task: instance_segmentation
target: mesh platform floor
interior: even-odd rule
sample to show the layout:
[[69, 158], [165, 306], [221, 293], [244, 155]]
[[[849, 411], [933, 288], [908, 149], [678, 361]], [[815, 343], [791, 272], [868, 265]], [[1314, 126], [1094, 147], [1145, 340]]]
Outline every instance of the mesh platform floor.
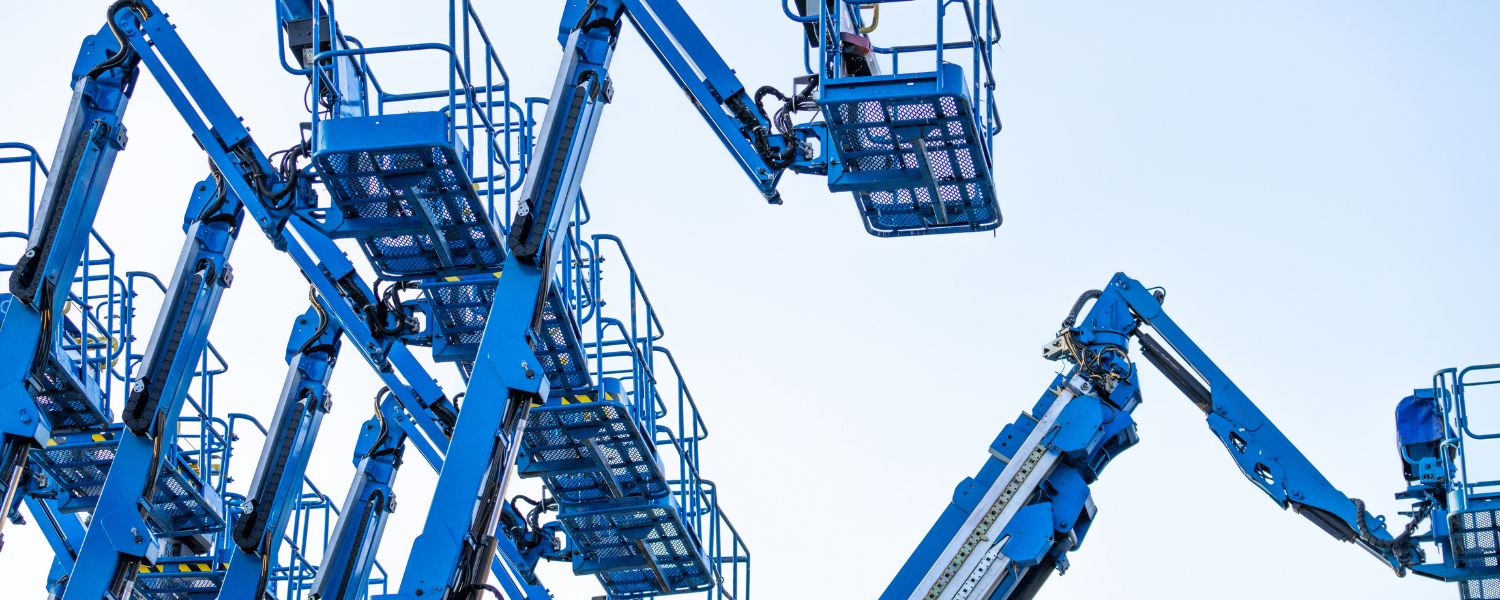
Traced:
[[521, 476], [542, 477], [550, 492], [563, 503], [582, 503], [629, 497], [659, 498], [669, 493], [665, 476], [653, 447], [649, 444], [624, 405], [613, 401], [594, 402], [589, 396], [579, 396], [567, 405], [552, 403], [532, 410], [521, 448], [524, 459]]
[[215, 564], [199, 559], [185, 561], [165, 559], [156, 565], [144, 565], [140, 567], [135, 584], [134, 597], [138, 600], [201, 600], [217, 597], [228, 564]]
[[[91, 510], [96, 505], [117, 450], [120, 425], [104, 430], [53, 437], [44, 447], [32, 451], [32, 459], [68, 497], [61, 499], [65, 510]], [[150, 522], [163, 537], [177, 537], [210, 532], [224, 525], [216, 502], [202, 492], [203, 485], [187, 459], [177, 454], [159, 472], [151, 502]]]
[[[830, 187], [854, 192], [868, 232], [878, 236], [898, 236], [995, 229], [1000, 223], [1000, 213], [984, 140], [978, 129], [970, 101], [961, 93], [944, 93], [931, 83], [923, 86], [905, 80], [863, 82], [847, 81], [836, 84], [853, 93], [839, 95], [845, 100], [828, 102], [823, 108], [831, 139], [847, 176], [830, 180]], [[843, 179], [860, 182], [840, 184]]]
[[663, 500], [637, 507], [575, 512], [566, 507], [558, 517], [570, 539], [582, 554], [582, 561], [575, 561], [575, 572], [581, 574], [594, 573], [611, 597], [620, 598], [699, 591], [713, 586], [715, 577], [695, 536], [685, 525], [678, 510]]
[[434, 347], [434, 359], [447, 362], [456, 361], [472, 361], [477, 352], [494, 300], [498, 277], [481, 275], [454, 281], [438, 281], [424, 282], [422, 288], [437, 326], [436, 331], [443, 337], [444, 345], [441, 349]]
[[[1465, 568], [1487, 567], [1500, 570], [1500, 510], [1472, 510], [1450, 516], [1450, 523], [1456, 553]], [[1465, 600], [1500, 600], [1500, 577], [1463, 581], [1459, 583], [1461, 597]]]
[[[34, 372], [28, 382], [34, 401], [54, 431], [75, 431], [101, 427], [108, 424], [111, 420], [84, 389], [84, 382], [66, 368], [53, 356], [49, 355], [40, 369]], [[92, 397], [98, 397], [97, 391]]]
[[369, 229], [354, 236], [379, 274], [385, 279], [408, 280], [499, 271], [505, 257], [504, 243], [452, 147], [429, 145], [385, 150], [322, 152], [315, 159], [334, 204], [350, 227]]

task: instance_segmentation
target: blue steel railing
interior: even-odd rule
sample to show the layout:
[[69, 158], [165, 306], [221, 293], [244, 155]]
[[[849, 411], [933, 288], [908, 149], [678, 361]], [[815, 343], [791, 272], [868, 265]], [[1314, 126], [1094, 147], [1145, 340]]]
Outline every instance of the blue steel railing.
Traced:
[[[877, 45], [871, 40], [869, 61], [884, 56], [888, 74], [935, 72], [941, 88], [944, 62], [952, 62], [966, 67], [970, 99], [974, 103], [976, 120], [986, 149], [993, 155], [993, 139], [1000, 129], [1000, 120], [995, 101], [994, 54], [1001, 40], [1001, 32], [993, 0], [929, 0], [935, 9], [931, 40], [913, 44]], [[877, 0], [832, 0], [835, 10], [819, 10], [817, 15], [801, 16], [791, 5], [792, 0], [781, 0], [784, 16], [795, 22], [814, 27], [818, 34], [817, 52], [808, 44], [803, 44], [804, 66], [807, 73], [819, 75], [820, 85], [851, 77], [844, 74], [843, 33], [856, 33], [861, 36], [875, 33], [879, 25], [879, 11], [894, 3]], [[916, 60], [923, 55], [931, 55], [931, 62]], [[813, 5], [822, 4], [822, 0], [806, 0]], [[865, 10], [874, 11], [868, 18]]]
[[[336, 98], [333, 103], [356, 103], [365, 113], [383, 116], [390, 106], [415, 102], [418, 110], [435, 110], [448, 116], [450, 142], [462, 142], [469, 151], [462, 157], [477, 194], [486, 199], [492, 221], [509, 223], [513, 202], [512, 194], [521, 188], [515, 175], [525, 164], [519, 155], [521, 140], [530, 138], [529, 110], [512, 99], [510, 77], [488, 32], [470, 0], [449, 0], [447, 42], [429, 42], [367, 47], [357, 39], [340, 32], [334, 0], [318, 0], [315, 10], [329, 18], [314, 20], [313, 40], [325, 35], [320, 29], [326, 24], [333, 29], [329, 37], [340, 41], [335, 47], [315, 53], [309, 68], [292, 67], [281, 52], [282, 67], [290, 73], [307, 76], [315, 69], [324, 76], [311, 77], [310, 85], [313, 140], [323, 119], [338, 117], [324, 114], [323, 96], [327, 82], [340, 82], [345, 69], [357, 69], [359, 100]], [[390, 91], [369, 63], [379, 55], [443, 54], [445, 83], [411, 91]]]
[[[1444, 413], [1445, 435], [1439, 455], [1446, 472], [1454, 473], [1458, 480], [1450, 483], [1450, 511], [1456, 513], [1468, 510], [1471, 498], [1480, 495], [1494, 495], [1500, 492], [1500, 480], [1482, 478], [1470, 469], [1469, 453], [1478, 445], [1500, 438], [1500, 431], [1478, 430], [1473, 422], [1470, 407], [1471, 391], [1475, 389], [1488, 389], [1492, 386], [1500, 386], [1500, 364], [1486, 364], [1457, 369], [1450, 368], [1439, 371], [1434, 375], [1434, 390], [1440, 399]], [[1496, 397], [1487, 399], [1493, 401], [1500, 399]]]
[[[62, 306], [64, 318], [55, 343], [72, 362], [73, 374], [83, 381], [93, 381], [99, 386], [104, 410], [108, 410], [114, 380], [123, 379], [124, 373], [118, 367], [128, 329], [123, 316], [128, 305], [124, 283], [116, 274], [115, 250], [94, 230], [90, 230], [90, 235], [73, 284]], [[25, 228], [21, 231], [11, 230], [0, 232], [0, 239], [27, 240], [35, 218], [37, 199], [49, 174], [49, 167], [34, 147], [23, 143], [0, 142], [0, 165], [17, 164], [25, 166], [27, 182]], [[13, 271], [14, 263], [2, 263], [0, 273]]]
[[[701, 444], [710, 432], [673, 353], [660, 343], [666, 332], [623, 242], [615, 235], [595, 234], [584, 247], [577, 268], [589, 282], [591, 335], [583, 344], [596, 382], [606, 377], [620, 380], [627, 410], [654, 447], [668, 480], [669, 498], [700, 543], [719, 582], [705, 593], [707, 598], [749, 599], [750, 551], [720, 506], [716, 484], [701, 477]], [[611, 268], [607, 277], [605, 264], [616, 264], [620, 269]]]

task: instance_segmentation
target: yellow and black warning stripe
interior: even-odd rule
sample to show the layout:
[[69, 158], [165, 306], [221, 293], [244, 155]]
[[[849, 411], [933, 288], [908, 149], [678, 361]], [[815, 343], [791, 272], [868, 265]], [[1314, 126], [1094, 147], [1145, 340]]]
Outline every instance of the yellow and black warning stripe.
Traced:
[[[554, 400], [557, 400], [556, 404], [565, 405], [571, 405], [592, 403], [597, 401], [596, 395], [588, 394], [580, 394], [571, 396], [565, 395], [554, 397]], [[604, 393], [605, 401], [616, 401], [618, 395], [611, 393]], [[542, 407], [544, 404], [533, 399], [532, 408]]]
[[[196, 563], [177, 563], [161, 565], [141, 565], [138, 570], [140, 574], [163, 573], [208, 573], [214, 571], [214, 564], [210, 562], [200, 562]], [[220, 570], [227, 570], [228, 564], [222, 562], [219, 566]]]
[[72, 442], [80, 442], [82, 437], [87, 436], [92, 442], [102, 442], [114, 440], [115, 436], [113, 431], [104, 431], [102, 432], [87, 434], [74, 434], [61, 436], [50, 438], [46, 441], [46, 446], [51, 447]]

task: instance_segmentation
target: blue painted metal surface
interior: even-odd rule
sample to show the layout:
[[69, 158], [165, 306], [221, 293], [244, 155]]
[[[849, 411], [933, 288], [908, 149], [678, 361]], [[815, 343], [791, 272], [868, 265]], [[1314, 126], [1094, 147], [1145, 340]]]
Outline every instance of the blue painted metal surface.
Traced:
[[[1131, 413], [1139, 401], [1135, 364], [1130, 357], [1130, 339], [1136, 339], [1143, 355], [1205, 415], [1207, 424], [1247, 479], [1280, 505], [1303, 516], [1336, 539], [1361, 547], [1400, 575], [1414, 574], [1459, 583], [1462, 598], [1500, 597], [1500, 546], [1495, 543], [1500, 527], [1500, 482], [1470, 476], [1466, 445], [1500, 437], [1500, 433], [1474, 431], [1467, 419], [1466, 391], [1500, 383], [1495, 365], [1439, 371], [1431, 388], [1421, 389], [1401, 402], [1398, 443], [1408, 488], [1396, 497], [1413, 501], [1409, 524], [1392, 533], [1384, 518], [1366, 511], [1364, 503], [1339, 491], [1161, 308], [1166, 293], [1118, 273], [1106, 288], [1082, 295], [1044, 356], [1069, 363], [1034, 408], [1003, 429], [990, 448], [991, 457], [977, 475], [960, 483], [949, 506], [885, 592], [882, 599], [1032, 598], [1052, 571], [1067, 568], [1066, 554], [1079, 546], [1095, 515], [1088, 489], [1108, 462], [1137, 441]], [[1421, 546], [1435, 545], [1440, 553], [1431, 558]], [[1076, 318], [1090, 301], [1091, 307], [1081, 323]]]
[[[804, 48], [809, 98], [824, 120], [795, 127], [804, 137], [818, 139], [824, 153], [802, 169], [826, 173], [830, 190], [852, 192], [868, 233], [891, 237], [997, 229], [1002, 220], [994, 182], [994, 139], [1001, 129], [995, 102], [994, 54], [1001, 37], [993, 0], [937, 0], [892, 7], [895, 2], [782, 0], [783, 11], [792, 20], [805, 25], [808, 43]], [[881, 10], [900, 13], [886, 17], [923, 24], [918, 7], [933, 7], [931, 37], [912, 44], [881, 45], [874, 42]]]

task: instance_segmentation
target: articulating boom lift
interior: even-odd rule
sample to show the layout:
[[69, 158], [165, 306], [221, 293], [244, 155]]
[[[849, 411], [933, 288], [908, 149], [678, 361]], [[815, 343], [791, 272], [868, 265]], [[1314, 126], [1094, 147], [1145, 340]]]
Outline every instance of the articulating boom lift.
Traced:
[[[781, 202], [775, 186], [785, 170], [828, 176], [830, 190], [853, 192], [867, 229], [879, 237], [990, 230], [1001, 223], [990, 164], [996, 120], [990, 62], [999, 35], [990, 1], [936, 1], [936, 42], [881, 48], [869, 42], [881, 6], [902, 0], [782, 4], [786, 15], [807, 28], [807, 75], [794, 95], [763, 87], [751, 96], [675, 0], [570, 0], [562, 18], [563, 61], [551, 98], [513, 103], [508, 76], [470, 2], [450, 0], [448, 41], [371, 48], [340, 32], [332, 0], [278, 0], [279, 36], [294, 56], [283, 68], [308, 80], [312, 114], [303, 141], [273, 155], [262, 152], [153, 0], [111, 2], [103, 30], [86, 40], [73, 73], [75, 95], [24, 257], [14, 266], [0, 349], [10, 370], [0, 422], [0, 483], [7, 512], [23, 499], [35, 514], [45, 514], [58, 559], [52, 590], [61, 598], [247, 598], [267, 593], [273, 579], [326, 600], [365, 598], [385, 517], [396, 507], [390, 488], [408, 442], [441, 476], [396, 597], [474, 597], [490, 591], [490, 574], [510, 598], [551, 598], [533, 574], [537, 560], [571, 560], [576, 573], [596, 575], [613, 598], [707, 590], [723, 597], [748, 597], [748, 552], [719, 509], [716, 487], [698, 474], [698, 444], [707, 434], [647, 301], [638, 321], [636, 272], [618, 239], [580, 234], [588, 213], [579, 187], [600, 113], [613, 95], [608, 64], [625, 21], [632, 23], [768, 201]], [[186, 242], [144, 354], [129, 356], [119, 426], [108, 401], [113, 344], [64, 316], [76, 280], [88, 284], [88, 240], [114, 157], [126, 145], [122, 117], [143, 65], [153, 75], [210, 159], [210, 175], [195, 188], [185, 219]], [[185, 416], [190, 386], [217, 373], [200, 366], [219, 299], [234, 281], [228, 259], [246, 214], [311, 283], [313, 306], [295, 328], [286, 359], [292, 366], [248, 494], [229, 496], [223, 487], [236, 416], [220, 431], [211, 410]], [[326, 379], [341, 346], [356, 350], [386, 383], [354, 456], [358, 471], [318, 569], [286, 530], [311, 504], [333, 509], [301, 476], [328, 402]], [[416, 92], [390, 92], [369, 67], [376, 55], [420, 52], [443, 54], [445, 86]], [[617, 320], [602, 313], [602, 255], [613, 247], [629, 270], [630, 320]], [[74, 466], [47, 461], [51, 446], [92, 457], [84, 507], [54, 488]], [[463, 394], [445, 394], [408, 346], [431, 346], [436, 362], [455, 362], [468, 387]], [[504, 492], [512, 472], [542, 479], [548, 492], [527, 514]], [[335, 243], [354, 241], [381, 279], [367, 284]], [[195, 420], [216, 433], [197, 451], [180, 445], [182, 426]], [[903, 56], [934, 54], [932, 70], [900, 71]], [[943, 55], [967, 50], [973, 78]], [[961, 40], [945, 40], [945, 22], [962, 18]], [[387, 115], [386, 106], [405, 102], [421, 111]], [[292, 540], [292, 566], [282, 564], [284, 540]], [[92, 528], [76, 520], [77, 510], [93, 513]], [[762, 104], [770, 96], [783, 102], [771, 115]], [[132, 338], [103, 324], [108, 340]], [[596, 331], [584, 340], [579, 325], [592, 322]], [[545, 105], [539, 129], [531, 114]], [[558, 522], [537, 523], [553, 510]]]
[[[1113, 458], [1139, 441], [1132, 415], [1141, 398], [1129, 340], [1136, 339], [1143, 355], [1204, 414], [1208, 425], [1247, 478], [1281, 506], [1295, 511], [1338, 540], [1355, 544], [1403, 576], [1408, 572], [1463, 584], [1464, 598], [1500, 598], [1500, 553], [1495, 543], [1497, 501], [1494, 492], [1470, 493], [1493, 482], [1468, 483], [1454, 475], [1462, 464], [1462, 422], [1442, 415], [1463, 415], [1463, 387], [1452, 370], [1430, 390], [1422, 390], [1402, 403], [1402, 455], [1411, 488], [1397, 496], [1414, 501], [1410, 523], [1395, 535], [1388, 531], [1384, 518], [1365, 511], [1364, 503], [1339, 491], [1161, 308], [1166, 293], [1118, 273], [1104, 290], [1086, 292], [1071, 309], [1056, 339], [1043, 349], [1045, 358], [1067, 362], [1071, 367], [1055, 379], [1033, 408], [1001, 431], [981, 472], [958, 485], [953, 500], [884, 593], [881, 599], [1023, 599], [1033, 598], [1053, 571], [1067, 569], [1067, 553], [1079, 547], [1096, 513], [1088, 488]], [[1429, 563], [1419, 543], [1433, 543], [1444, 549], [1441, 562]], [[1418, 525], [1431, 518], [1431, 531], [1419, 534]], [[1092, 306], [1080, 322], [1079, 315], [1091, 300]]]

